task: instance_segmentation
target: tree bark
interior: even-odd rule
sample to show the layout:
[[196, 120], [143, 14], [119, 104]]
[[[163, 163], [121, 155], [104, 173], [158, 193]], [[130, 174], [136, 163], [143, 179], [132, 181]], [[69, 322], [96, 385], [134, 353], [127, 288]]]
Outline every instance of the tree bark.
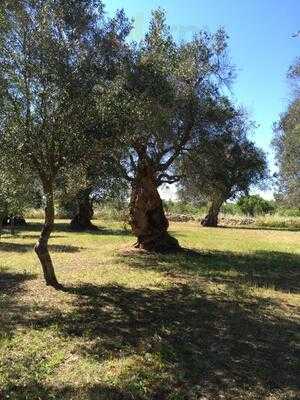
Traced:
[[79, 231], [92, 230], [99, 230], [91, 221], [93, 217], [94, 212], [93, 211], [93, 205], [90, 196], [91, 190], [87, 189], [80, 192], [77, 197], [78, 206], [78, 210], [76, 214], [71, 221], [70, 225], [72, 229]]
[[139, 165], [135, 179], [132, 185], [132, 191], [130, 205], [130, 223], [133, 232], [137, 238], [137, 242], [135, 247], [150, 251], [165, 252], [173, 252], [181, 249], [177, 240], [169, 235], [167, 231], [169, 224], [164, 212], [162, 201], [157, 189], [157, 183], [154, 170], [151, 165], [145, 163]]
[[217, 227], [218, 225], [218, 218], [221, 206], [222, 206], [223, 202], [222, 200], [213, 200], [211, 203], [208, 213], [205, 217], [205, 218], [201, 220], [201, 224], [202, 226], [211, 227]]
[[15, 227], [14, 218], [12, 214], [10, 217], [10, 229], [12, 237], [14, 234], [15, 236]]
[[51, 184], [47, 184], [47, 188], [45, 191], [46, 202], [45, 211], [45, 222], [38, 241], [35, 246], [35, 251], [41, 263], [46, 284], [53, 287], [57, 289], [61, 289], [62, 287], [58, 282], [55, 273], [53, 264], [49, 253], [48, 246], [48, 241], [53, 230], [54, 226], [54, 208], [53, 189]]
[[9, 219], [8, 215], [4, 214], [6, 215], [2, 216], [2, 226], [7, 226], [9, 223]]

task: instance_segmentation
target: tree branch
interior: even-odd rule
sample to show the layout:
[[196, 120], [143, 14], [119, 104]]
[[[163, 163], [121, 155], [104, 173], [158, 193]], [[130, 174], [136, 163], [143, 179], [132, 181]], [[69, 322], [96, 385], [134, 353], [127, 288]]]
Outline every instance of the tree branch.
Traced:
[[164, 183], [166, 183], [170, 184], [178, 182], [182, 177], [182, 175], [170, 175], [166, 173], [163, 173], [159, 175], [157, 179], [157, 185], [159, 186]]

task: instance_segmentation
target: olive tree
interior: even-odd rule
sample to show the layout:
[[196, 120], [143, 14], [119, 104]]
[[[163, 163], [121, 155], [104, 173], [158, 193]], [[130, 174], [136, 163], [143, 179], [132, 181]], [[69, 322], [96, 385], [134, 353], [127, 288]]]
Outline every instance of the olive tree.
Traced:
[[182, 198], [191, 200], [198, 199], [207, 199], [210, 203], [209, 210], [207, 216], [200, 222], [204, 226], [210, 226], [215, 227], [218, 223], [218, 216], [222, 205], [226, 200], [235, 198], [241, 194], [247, 194], [251, 185], [256, 185], [263, 180], [267, 178], [267, 166], [265, 154], [250, 141], [247, 137], [247, 133], [250, 126], [244, 113], [240, 110], [235, 110], [225, 98], [218, 104], [219, 110], [225, 118], [216, 130], [210, 131], [198, 140], [194, 142], [192, 147], [183, 155], [177, 164], [177, 172], [182, 175], [179, 192]]
[[158, 188], [162, 183], [175, 183], [179, 178], [171, 172], [174, 162], [194, 136], [201, 136], [207, 125], [214, 122], [215, 116], [211, 109], [221, 85], [231, 79], [232, 69], [228, 67], [226, 59], [226, 34], [222, 29], [211, 35], [203, 30], [188, 43], [175, 43], [165, 20], [165, 13], [160, 9], [153, 12], [149, 30], [142, 42], [131, 47], [128, 61], [119, 77], [110, 85], [100, 88], [96, 94], [98, 96], [99, 112], [103, 125], [107, 120], [106, 133], [111, 132], [118, 149], [112, 148], [112, 152], [125, 178], [131, 183], [130, 222], [133, 232], [137, 238], [136, 247], [158, 251], [171, 251], [179, 248], [178, 242], [167, 233], [168, 221], [165, 215]]
[[71, 165], [80, 163], [81, 158], [92, 146], [92, 140], [86, 133], [93, 116], [92, 93], [95, 80], [94, 75], [106, 79], [111, 69], [107, 69], [110, 57], [115, 60], [121, 40], [127, 31], [119, 29], [125, 19], [121, 12], [111, 21], [105, 21], [102, 2], [94, 0], [73, 1], [41, 0], [6, 0], [1, 6], [2, 22], [0, 33], [0, 94], [2, 106], [1, 111], [1, 145], [20, 163], [27, 166], [33, 179], [38, 178], [43, 189], [45, 208], [45, 222], [35, 249], [42, 266], [46, 284], [60, 288], [48, 249], [48, 241], [54, 226], [54, 200], [55, 184], [59, 174], [68, 169]]
[[58, 184], [58, 198], [60, 211], [71, 217], [70, 227], [76, 231], [95, 231], [99, 229], [91, 222], [94, 214], [94, 204], [118, 198], [123, 200], [128, 197], [128, 183], [123, 177], [115, 166], [114, 160], [107, 154], [102, 151], [89, 152], [88, 165], [84, 166], [80, 165], [75, 166], [60, 177]]
[[291, 101], [286, 110], [281, 116], [279, 121], [275, 126], [275, 135], [273, 145], [275, 149], [277, 164], [279, 168], [278, 179], [278, 191], [277, 196], [279, 200], [290, 206], [300, 207], [300, 59], [298, 59], [294, 65], [290, 68], [289, 75], [290, 80], [294, 88], [294, 94]]

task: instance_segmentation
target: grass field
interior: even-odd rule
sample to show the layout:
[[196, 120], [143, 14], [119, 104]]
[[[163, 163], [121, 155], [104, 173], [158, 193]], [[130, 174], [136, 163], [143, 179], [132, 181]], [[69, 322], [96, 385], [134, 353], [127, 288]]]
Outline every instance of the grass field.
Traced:
[[133, 251], [130, 246], [135, 239], [116, 223], [98, 222], [102, 229], [97, 233], [73, 233], [68, 231], [65, 221], [58, 221], [50, 246], [58, 277], [67, 289], [63, 292], [45, 286], [41, 278], [40, 267], [32, 250], [40, 229], [39, 223], [33, 223], [13, 237], [8, 234], [1, 236], [0, 244], [0, 399], [46, 400], [50, 399], [177, 400], [257, 399], [262, 400], [299, 399], [299, 322], [299, 304], [300, 232], [284, 230], [243, 229], [223, 228], [217, 229], [199, 228], [196, 223], [172, 223], [170, 230], [187, 250], [177, 255], [156, 255]]

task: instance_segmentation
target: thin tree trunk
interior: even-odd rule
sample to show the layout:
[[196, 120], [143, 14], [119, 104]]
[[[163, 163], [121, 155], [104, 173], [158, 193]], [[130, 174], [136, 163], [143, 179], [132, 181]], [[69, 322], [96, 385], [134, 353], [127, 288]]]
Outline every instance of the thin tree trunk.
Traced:
[[14, 218], [12, 214], [10, 217], [10, 227], [11, 235], [14, 236], [15, 234], [15, 229]]
[[35, 246], [35, 251], [41, 263], [46, 284], [55, 288], [59, 289], [63, 287], [58, 283], [55, 273], [52, 261], [49, 253], [48, 246], [48, 241], [53, 230], [54, 226], [54, 207], [53, 190], [52, 185], [48, 184], [45, 193], [46, 198], [45, 215], [45, 220], [43, 228], [39, 239]]
[[208, 213], [205, 217], [206, 218], [202, 219], [201, 224], [202, 226], [211, 227], [217, 227], [218, 225], [218, 218], [221, 206], [222, 206], [223, 202], [222, 200], [213, 200], [211, 203]]
[[94, 224], [92, 224], [91, 220], [94, 214], [93, 209], [93, 205], [90, 196], [91, 190], [87, 189], [80, 192], [77, 197], [78, 209], [77, 213], [72, 219], [70, 224], [72, 229], [80, 231], [89, 230], [99, 230]]
[[3, 216], [4, 215], [0, 214], [0, 238], [2, 236], [3, 224]]
[[5, 205], [3, 210], [1, 218], [2, 220], [2, 227], [5, 226], [7, 226], [9, 217], [8, 214], [8, 209], [7, 205]]
[[155, 174], [152, 167], [146, 164], [140, 164], [137, 173], [136, 178], [132, 186], [132, 191], [130, 205], [130, 223], [133, 232], [137, 238], [137, 242], [135, 246], [150, 251], [167, 252], [178, 251], [180, 248], [178, 241], [167, 233], [169, 224], [164, 212], [162, 201], [158, 192]]

